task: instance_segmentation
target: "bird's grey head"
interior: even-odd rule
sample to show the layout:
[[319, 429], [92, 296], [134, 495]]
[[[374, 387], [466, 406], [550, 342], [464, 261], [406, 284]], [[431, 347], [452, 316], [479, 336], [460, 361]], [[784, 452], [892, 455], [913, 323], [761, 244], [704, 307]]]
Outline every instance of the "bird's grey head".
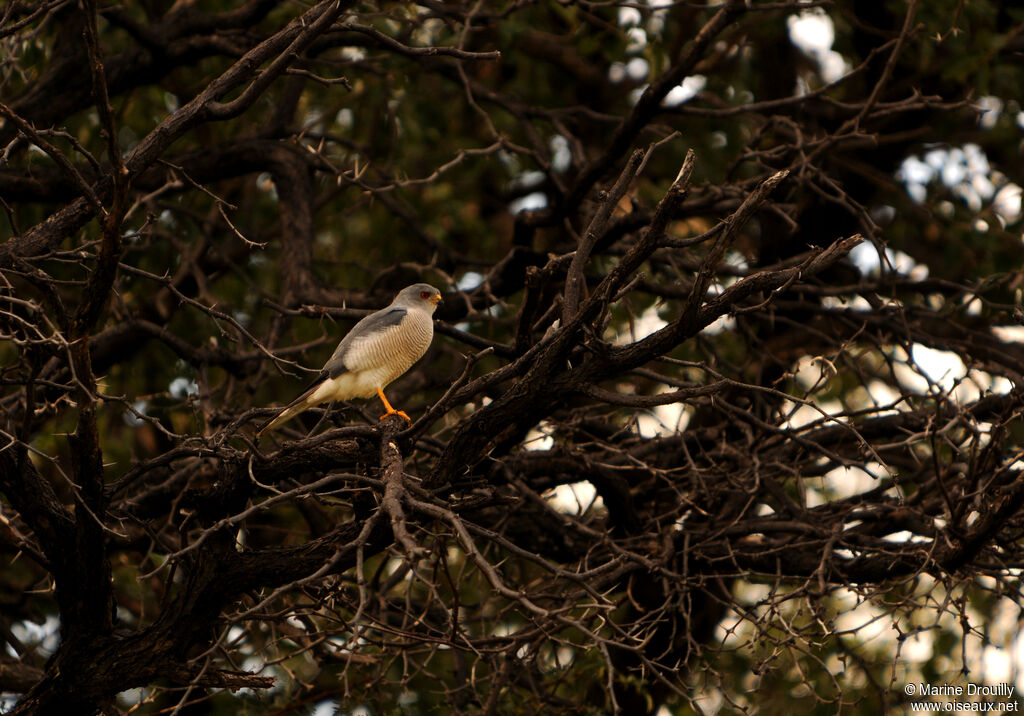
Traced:
[[438, 303], [442, 300], [440, 291], [431, 285], [423, 283], [418, 283], [407, 287], [400, 291], [394, 300], [392, 304], [409, 308], [419, 308], [432, 314]]

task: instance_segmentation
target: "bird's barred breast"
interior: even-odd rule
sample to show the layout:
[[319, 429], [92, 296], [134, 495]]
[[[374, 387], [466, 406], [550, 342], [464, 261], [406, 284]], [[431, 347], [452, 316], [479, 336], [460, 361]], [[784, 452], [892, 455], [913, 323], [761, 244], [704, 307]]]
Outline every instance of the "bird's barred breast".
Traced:
[[346, 363], [350, 371], [372, 373], [376, 383], [383, 387], [403, 374], [427, 351], [433, 336], [433, 322], [429, 315], [419, 311], [411, 311], [400, 324], [389, 327], [383, 331], [353, 347], [351, 354], [346, 356]]

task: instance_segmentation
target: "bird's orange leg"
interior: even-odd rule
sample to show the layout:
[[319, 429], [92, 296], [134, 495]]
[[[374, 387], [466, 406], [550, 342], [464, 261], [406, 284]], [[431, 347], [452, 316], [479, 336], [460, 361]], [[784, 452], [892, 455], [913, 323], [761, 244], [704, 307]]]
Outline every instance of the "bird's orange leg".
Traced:
[[397, 415], [405, 419], [411, 423], [411, 418], [403, 411], [394, 409], [385, 396], [381, 388], [379, 386], [376, 391], [380, 399], [385, 407], [387, 412], [378, 419], [382, 420], [392, 415]]

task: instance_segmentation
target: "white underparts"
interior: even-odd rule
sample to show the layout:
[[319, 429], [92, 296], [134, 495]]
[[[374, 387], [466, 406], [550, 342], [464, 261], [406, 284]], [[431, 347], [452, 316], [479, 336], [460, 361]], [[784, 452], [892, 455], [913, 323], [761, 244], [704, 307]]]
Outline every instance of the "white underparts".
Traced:
[[423, 356], [430, 344], [433, 334], [433, 324], [430, 316], [424, 311], [411, 309], [403, 321], [380, 332], [366, 337], [351, 345], [345, 356], [346, 372], [333, 379], [326, 380], [307, 398], [306, 405], [311, 406], [330, 401], [372, 397], [378, 388], [382, 388], [409, 370], [412, 365]]

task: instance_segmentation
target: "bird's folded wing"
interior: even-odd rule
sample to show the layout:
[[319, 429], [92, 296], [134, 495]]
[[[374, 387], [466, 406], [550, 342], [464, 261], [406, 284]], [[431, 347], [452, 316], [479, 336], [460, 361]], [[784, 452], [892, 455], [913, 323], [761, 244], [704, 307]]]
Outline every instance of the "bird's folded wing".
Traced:
[[407, 309], [402, 307], [389, 307], [373, 313], [359, 321], [340, 343], [334, 353], [324, 366], [322, 376], [316, 380], [322, 380], [326, 377], [335, 378], [351, 369], [346, 363], [345, 358], [353, 349], [367, 342], [383, 336], [388, 329], [401, 323], [407, 314]]

